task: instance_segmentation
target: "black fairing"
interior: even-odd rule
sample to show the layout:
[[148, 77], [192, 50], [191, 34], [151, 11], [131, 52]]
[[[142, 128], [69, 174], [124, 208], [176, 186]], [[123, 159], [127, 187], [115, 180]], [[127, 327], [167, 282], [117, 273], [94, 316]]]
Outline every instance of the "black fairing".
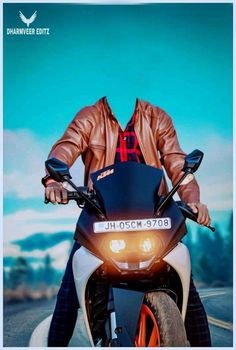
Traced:
[[[99, 200], [105, 211], [108, 220], [131, 219], [135, 216], [142, 218], [153, 216], [154, 209], [158, 196], [158, 191], [163, 175], [163, 171], [159, 169], [145, 165], [133, 162], [125, 162], [110, 166], [96, 172], [91, 175], [92, 180]], [[100, 179], [99, 176], [103, 173], [110, 170], [114, 172]]]
[[[158, 191], [163, 175], [162, 170], [142, 164], [131, 162], [120, 163], [110, 166], [92, 174], [91, 177], [100, 203], [106, 212], [107, 220], [133, 219], [150, 218], [154, 217], [155, 208], [158, 200]], [[93, 223], [101, 220], [89, 207], [85, 207], [80, 216], [78, 221], [74, 238], [92, 252], [106, 260], [100, 248], [103, 240], [106, 235], [112, 235], [112, 233], [101, 233], [95, 234], [93, 231]], [[162, 214], [163, 217], [171, 217], [172, 228], [168, 229], [149, 231], [151, 233], [158, 235], [162, 244], [162, 248], [159, 253], [159, 257], [163, 256], [172, 247], [179, 242], [186, 232], [185, 219], [174, 200], [171, 200], [169, 204]], [[112, 171], [105, 173], [109, 175], [99, 178], [99, 176], [108, 170]], [[125, 234], [132, 234], [132, 231]]]

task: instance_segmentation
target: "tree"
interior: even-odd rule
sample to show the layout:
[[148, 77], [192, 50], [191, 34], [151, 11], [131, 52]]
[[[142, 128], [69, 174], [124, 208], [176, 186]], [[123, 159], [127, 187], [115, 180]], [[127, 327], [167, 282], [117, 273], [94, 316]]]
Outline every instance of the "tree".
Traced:
[[14, 289], [15, 289], [21, 285], [25, 284], [27, 282], [27, 278], [29, 274], [31, 269], [27, 261], [24, 257], [20, 257], [16, 258], [15, 262], [9, 274], [9, 283], [11, 288]]
[[197, 229], [197, 239], [195, 243], [194, 252], [193, 262], [193, 266], [192, 268], [195, 279], [201, 282], [208, 284], [210, 283], [212, 278], [211, 257], [210, 250], [212, 246], [212, 243], [211, 238], [208, 234], [203, 228], [199, 226]]
[[44, 271], [44, 278], [43, 278], [45, 283], [49, 286], [53, 284], [54, 272], [54, 270], [52, 266], [52, 260], [50, 255], [48, 253], [45, 257], [44, 264], [45, 264]]
[[8, 288], [9, 286], [9, 279], [7, 273], [5, 269], [3, 269], [3, 288]]
[[225, 248], [224, 252], [225, 260], [224, 272], [225, 276], [227, 279], [228, 285], [232, 286], [233, 282], [233, 212], [231, 212], [228, 228], [228, 234], [225, 239]]

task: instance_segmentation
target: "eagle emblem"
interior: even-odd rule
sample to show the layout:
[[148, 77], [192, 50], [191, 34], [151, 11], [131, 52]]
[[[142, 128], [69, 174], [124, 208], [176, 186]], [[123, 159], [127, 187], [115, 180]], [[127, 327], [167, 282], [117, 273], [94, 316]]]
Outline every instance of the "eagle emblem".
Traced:
[[19, 10], [19, 15], [23, 23], [25, 23], [27, 26], [28, 28], [30, 24], [34, 22], [37, 16], [37, 12], [36, 10], [30, 18], [26, 18], [22, 12], [20, 11]]

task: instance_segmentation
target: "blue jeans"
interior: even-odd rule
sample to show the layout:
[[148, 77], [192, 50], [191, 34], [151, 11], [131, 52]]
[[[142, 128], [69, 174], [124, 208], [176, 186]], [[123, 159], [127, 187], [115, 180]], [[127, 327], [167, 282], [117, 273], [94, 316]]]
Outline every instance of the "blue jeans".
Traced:
[[[48, 347], [67, 347], [72, 336], [77, 318], [77, 312], [79, 307], [72, 270], [72, 259], [75, 252], [81, 246], [75, 242], [68, 261], [65, 272], [59, 292], [58, 292], [56, 305], [50, 327], [48, 341]], [[185, 322], [187, 337], [191, 346], [200, 347], [211, 347], [211, 341], [207, 317], [203, 306], [195, 287], [191, 276], [189, 297]]]

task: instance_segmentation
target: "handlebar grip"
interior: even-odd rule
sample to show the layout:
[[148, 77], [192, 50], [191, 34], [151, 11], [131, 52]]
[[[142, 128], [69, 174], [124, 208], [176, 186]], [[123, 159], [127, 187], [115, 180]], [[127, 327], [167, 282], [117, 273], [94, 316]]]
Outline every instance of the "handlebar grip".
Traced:
[[190, 207], [184, 202], [180, 201], [176, 201], [177, 204], [183, 215], [187, 218], [193, 221], [197, 222], [198, 213], [194, 213]]
[[77, 192], [73, 191], [74, 192], [70, 191], [69, 193], [69, 190], [67, 194], [68, 198], [68, 202], [70, 200], [79, 200], [83, 199], [81, 197]]
[[[193, 221], [197, 222], [198, 213], [194, 213], [190, 207], [185, 203], [181, 201], [177, 201], [177, 203], [184, 216], [192, 220]], [[204, 226], [209, 229], [213, 232], [215, 232], [215, 228], [211, 226]]]
[[[68, 201], [73, 200], [82, 200], [81, 196], [75, 191], [71, 192], [73, 191], [68, 191], [67, 194]], [[50, 203], [50, 200], [47, 199], [46, 195], [44, 195], [44, 203], [46, 204]], [[62, 203], [57, 203], [60, 204]]]

